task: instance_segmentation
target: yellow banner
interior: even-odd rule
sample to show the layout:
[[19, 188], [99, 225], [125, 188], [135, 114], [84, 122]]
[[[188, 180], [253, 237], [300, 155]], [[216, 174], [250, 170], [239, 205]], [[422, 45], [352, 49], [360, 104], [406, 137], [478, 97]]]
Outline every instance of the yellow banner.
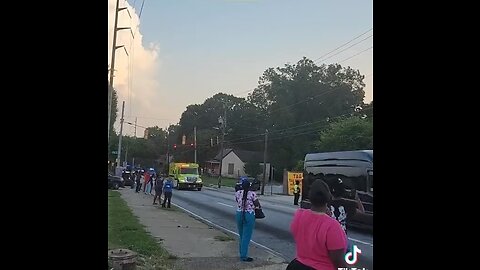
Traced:
[[288, 174], [288, 193], [289, 195], [293, 195], [294, 193], [294, 189], [295, 181], [298, 180], [299, 182], [299, 186], [301, 191], [302, 189], [302, 184], [303, 176], [303, 172], [287, 172]]

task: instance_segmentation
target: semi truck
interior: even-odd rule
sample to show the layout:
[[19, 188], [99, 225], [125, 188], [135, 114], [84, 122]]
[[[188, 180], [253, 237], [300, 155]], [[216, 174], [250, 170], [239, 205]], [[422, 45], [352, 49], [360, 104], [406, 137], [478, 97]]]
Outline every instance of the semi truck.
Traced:
[[171, 163], [169, 166], [169, 176], [175, 179], [173, 181], [175, 189], [196, 189], [200, 192], [203, 186], [202, 180], [199, 174], [199, 165], [195, 163]]

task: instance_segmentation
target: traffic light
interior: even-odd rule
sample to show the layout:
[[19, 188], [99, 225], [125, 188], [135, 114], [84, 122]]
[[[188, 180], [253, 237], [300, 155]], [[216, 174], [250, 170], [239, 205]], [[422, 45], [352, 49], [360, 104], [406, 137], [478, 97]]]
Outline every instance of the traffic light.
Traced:
[[176, 150], [177, 146], [175, 143], [173, 146], [174, 150]]
[[192, 143], [189, 145], [193, 147], [195, 145]]

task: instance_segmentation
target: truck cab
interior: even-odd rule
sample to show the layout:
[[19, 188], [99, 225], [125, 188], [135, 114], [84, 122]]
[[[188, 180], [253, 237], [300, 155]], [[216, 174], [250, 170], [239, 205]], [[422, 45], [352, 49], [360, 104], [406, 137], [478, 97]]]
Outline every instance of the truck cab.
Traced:
[[171, 163], [169, 167], [169, 176], [174, 178], [174, 187], [178, 189], [196, 189], [199, 191], [202, 189], [203, 185], [202, 179], [200, 178], [199, 171], [199, 165], [195, 163]]
[[373, 229], [373, 150], [360, 150], [358, 151], [326, 152], [320, 153], [311, 153], [306, 155], [304, 165], [304, 174], [302, 195], [302, 199], [300, 204], [301, 208], [310, 208], [310, 202], [308, 196], [310, 186], [315, 180], [320, 179], [324, 181], [328, 184], [332, 179], [342, 179], [348, 193], [345, 199], [354, 199], [355, 193], [357, 193], [365, 211], [364, 213], [356, 213], [349, 222], [353, 226], [369, 229]]

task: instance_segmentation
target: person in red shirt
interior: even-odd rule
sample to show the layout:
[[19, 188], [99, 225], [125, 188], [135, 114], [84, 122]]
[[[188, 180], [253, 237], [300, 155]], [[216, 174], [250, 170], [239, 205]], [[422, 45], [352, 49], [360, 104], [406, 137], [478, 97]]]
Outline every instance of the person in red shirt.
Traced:
[[149, 183], [150, 179], [150, 174], [146, 171], [145, 170], [144, 177], [144, 184], [143, 191], [146, 195], [147, 194], [146, 192], [146, 188]]
[[347, 239], [344, 231], [338, 221], [330, 217], [327, 213], [327, 204], [333, 198], [326, 183], [321, 180], [317, 180], [310, 186], [309, 196], [311, 204], [311, 209], [298, 209], [295, 213], [293, 220], [290, 227], [292, 233], [296, 244], [296, 258], [288, 265], [287, 270], [309, 270], [313, 269], [330, 270], [336, 270], [341, 267], [347, 267], [344, 258], [347, 245]]

